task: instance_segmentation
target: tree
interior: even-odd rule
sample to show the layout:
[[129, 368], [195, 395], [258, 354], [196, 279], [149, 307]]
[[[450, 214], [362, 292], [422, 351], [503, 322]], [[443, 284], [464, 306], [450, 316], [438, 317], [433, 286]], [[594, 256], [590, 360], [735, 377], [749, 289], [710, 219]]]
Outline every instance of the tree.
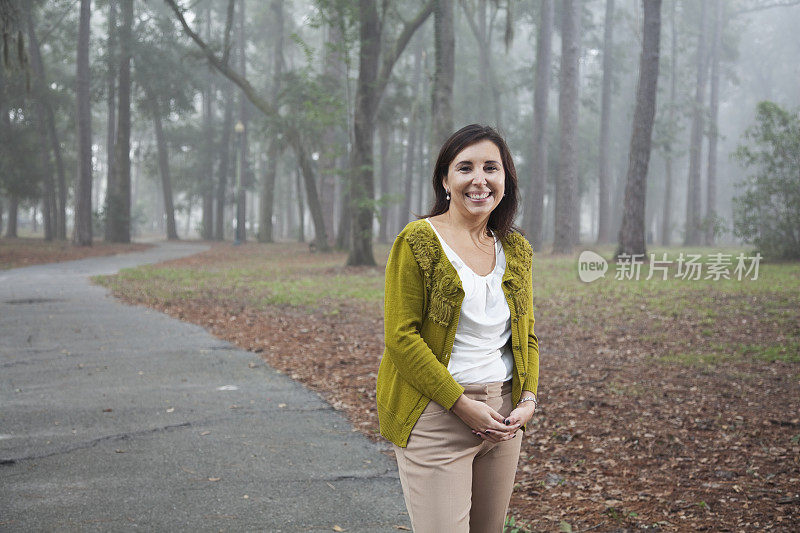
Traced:
[[701, 166], [703, 135], [704, 111], [704, 101], [706, 89], [706, 42], [705, 38], [706, 28], [706, 2], [700, 2], [701, 11], [696, 58], [696, 78], [694, 103], [692, 111], [692, 120], [689, 151], [690, 149], [687, 195], [687, 209], [684, 245], [700, 245], [701, 193]]
[[576, 213], [577, 209], [578, 152], [577, 148], [578, 134], [578, 114], [579, 102], [578, 97], [580, 48], [579, 29], [581, 0], [564, 0], [563, 5], [561, 36], [562, 42], [559, 105], [560, 135], [559, 174], [556, 186], [555, 213], [555, 236], [553, 249], [554, 253], [570, 253], [574, 242]]
[[[236, 241], [242, 243], [246, 241], [246, 182], [245, 177], [249, 175], [248, 168], [248, 130], [247, 125], [249, 113], [249, 103], [244, 93], [240, 92], [239, 97], [239, 122], [242, 126], [241, 132], [237, 132], [237, 152], [235, 156], [238, 160], [238, 169], [236, 197]], [[242, 77], [246, 79], [246, 52], [245, 14], [246, 0], [240, 0], [239, 7], [237, 29], [239, 72]]]
[[660, 18], [661, 0], [643, 0], [644, 9], [642, 50], [640, 59], [639, 76], [630, 147], [629, 165], [626, 179], [625, 204], [622, 224], [619, 235], [619, 241], [616, 256], [623, 254], [644, 254], [646, 246], [645, 239], [645, 201], [646, 181], [651, 148], [652, 133], [655, 113], [658, 76], [659, 69], [660, 33]]
[[76, 84], [76, 93], [77, 107], [76, 116], [78, 144], [78, 180], [76, 196], [75, 222], [73, 232], [73, 243], [82, 246], [92, 246], [92, 159], [91, 126], [89, 50], [91, 0], [81, 0], [78, 44], [77, 49]]
[[710, 54], [710, 106], [708, 136], [709, 142], [709, 147], [707, 167], [707, 180], [706, 213], [704, 222], [705, 230], [704, 240], [706, 245], [713, 245], [715, 240], [717, 225], [716, 202], [717, 154], [718, 135], [719, 96], [721, 41], [723, 26], [723, 6], [721, 0], [713, 0], [714, 12], [712, 40]]
[[598, 231], [597, 242], [601, 243], [610, 241], [610, 211], [609, 207], [610, 195], [609, 189], [610, 141], [611, 97], [613, 72], [614, 68], [613, 53], [614, 0], [606, 0], [606, 6], [604, 24], [603, 57], [603, 68], [599, 143], [598, 202]]
[[[34, 86], [38, 125], [41, 145], [43, 147], [50, 145], [49, 138], [48, 121], [52, 121], [53, 108], [49, 105], [47, 86], [40, 49], [34, 26], [33, 9], [30, 3], [25, 3], [25, 11], [29, 43], [31, 63], [34, 73]], [[43, 198], [44, 240], [49, 241], [56, 237], [58, 221], [55, 184], [53, 177], [53, 169], [49, 151], [45, 151], [40, 159], [43, 167], [44, 198]]]
[[[340, 161], [347, 156], [347, 125], [349, 121], [346, 108], [343, 104], [340, 116], [334, 127], [326, 128], [322, 135], [322, 142], [319, 160], [321, 201], [326, 230], [330, 243], [335, 235], [336, 182], [341, 181], [342, 175]], [[346, 23], [348, 19], [343, 12], [348, 6], [336, 3], [326, 26], [328, 34], [325, 47], [323, 73], [323, 83], [327, 88], [327, 93], [344, 104], [349, 101], [346, 82], [350, 64], [348, 51], [352, 41], [347, 39], [348, 29]]]
[[350, 182], [350, 209], [352, 213], [352, 241], [347, 265], [375, 265], [372, 247], [372, 230], [374, 194], [373, 141], [375, 126], [375, 116], [380, 99], [384, 92], [395, 63], [415, 31], [432, 13], [434, 5], [431, 1], [410, 21], [404, 24], [399, 36], [385, 54], [381, 52], [382, 31], [388, 15], [384, 10], [382, 21], [379, 16], [375, 2], [368, 0], [359, 0], [360, 32], [359, 71], [356, 93], [354, 124], [354, 144], [352, 158]]
[[[268, 146], [267, 159], [266, 163], [267, 167], [262, 182], [260, 201], [258, 242], [273, 242], [273, 225], [272, 221], [274, 204], [275, 186], [278, 159], [281, 153], [281, 146], [280, 141], [276, 131], [270, 138]], [[270, 7], [275, 26], [273, 30], [274, 39], [271, 93], [276, 100], [281, 91], [281, 80], [283, 73], [284, 8], [282, 0], [272, 0]]]
[[544, 192], [547, 182], [548, 167], [547, 162], [547, 131], [548, 101], [550, 89], [550, 77], [552, 46], [553, 18], [553, 0], [542, 0], [536, 47], [536, 60], [534, 84], [533, 129], [531, 152], [531, 186], [526, 195], [528, 199], [525, 209], [526, 228], [534, 250], [540, 249], [543, 241], [543, 226]]
[[116, 131], [116, 87], [118, 74], [117, 59], [117, 10], [117, 0], [109, 0], [108, 31], [106, 50], [107, 117], [106, 146], [107, 165], [106, 176], [107, 192], [109, 185], [115, 182], [115, 167], [114, 163]]
[[[204, 141], [204, 147], [202, 173], [202, 238], [210, 241], [213, 237], [214, 219], [213, 215], [214, 183], [213, 177], [214, 149], [214, 120], [213, 103], [214, 99], [213, 76], [213, 68], [209, 63], [204, 71], [204, 83], [202, 91], [202, 106]], [[205, 3], [204, 10], [205, 37], [207, 41], [211, 38], [211, 1]]]
[[120, 52], [119, 75], [118, 122], [116, 132], [114, 162], [112, 175], [113, 179], [107, 186], [105, 213], [106, 217], [105, 238], [107, 242], [128, 243], [131, 239], [131, 172], [130, 149], [131, 121], [131, 94], [132, 90], [131, 67], [134, 43], [132, 34], [133, 18], [133, 0], [120, 0], [121, 6], [122, 23], [120, 27]]
[[431, 116], [433, 120], [431, 153], [437, 153], [440, 146], [453, 133], [453, 113], [452, 109], [455, 56], [454, 12], [452, 0], [436, 0], [434, 10], [434, 33], [435, 67], [433, 81]]
[[766, 256], [781, 259], [800, 259], [800, 110], [789, 112], [773, 102], [764, 101], [757, 104], [756, 123], [747, 130], [744, 137], [746, 141], [737, 148], [735, 156], [746, 169], [754, 172], [738, 185], [743, 191], [733, 199], [734, 234], [752, 244]]
[[404, 188], [403, 193], [403, 201], [398, 213], [397, 227], [401, 229], [408, 223], [411, 212], [412, 188], [415, 177], [414, 163], [415, 159], [415, 150], [417, 146], [417, 132], [420, 120], [420, 86], [422, 71], [423, 42], [421, 36], [417, 36], [413, 54], [414, 55], [413, 72], [411, 80], [411, 111], [408, 126], [408, 140], [405, 157], [405, 169], [403, 175]]
[[166, 217], [167, 238], [170, 240], [179, 240], [176, 229], [172, 188], [170, 173], [168, 153], [168, 147], [162, 124], [162, 115], [163, 111], [160, 106], [158, 96], [145, 87], [145, 93], [147, 102], [153, 120], [158, 156], [158, 166], [161, 179], [164, 204], [164, 209]]
[[667, 125], [666, 139], [664, 143], [665, 181], [663, 212], [661, 232], [661, 242], [664, 246], [671, 244], [672, 221], [673, 157], [673, 148], [675, 140], [675, 132], [677, 128], [675, 108], [677, 104], [676, 100], [677, 82], [677, 28], [675, 19], [677, 0], [672, 0], [670, 14], [671, 45], [670, 62], [670, 82]]

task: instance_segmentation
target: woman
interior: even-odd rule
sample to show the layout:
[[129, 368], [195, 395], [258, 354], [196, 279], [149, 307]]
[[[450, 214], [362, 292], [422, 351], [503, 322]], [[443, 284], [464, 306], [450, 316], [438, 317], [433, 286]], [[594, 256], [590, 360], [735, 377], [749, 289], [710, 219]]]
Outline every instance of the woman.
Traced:
[[406, 505], [415, 532], [502, 532], [511, 494], [524, 430], [535, 411], [538, 376], [538, 340], [534, 333], [531, 267], [533, 250], [525, 238], [512, 226], [518, 202], [517, 178], [510, 151], [500, 135], [493, 128], [472, 124], [454, 133], [441, 148], [432, 177], [436, 203], [427, 217], [409, 223], [395, 240], [386, 267], [385, 296], [385, 349], [377, 377], [377, 401], [381, 434], [393, 443]]

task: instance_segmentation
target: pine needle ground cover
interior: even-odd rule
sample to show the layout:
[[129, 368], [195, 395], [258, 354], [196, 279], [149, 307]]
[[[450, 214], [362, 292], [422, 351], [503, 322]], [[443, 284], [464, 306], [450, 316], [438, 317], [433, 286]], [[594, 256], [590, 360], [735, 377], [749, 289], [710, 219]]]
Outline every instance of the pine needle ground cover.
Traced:
[[[800, 519], [800, 263], [760, 263], [757, 279], [681, 279], [672, 264], [664, 281], [662, 272], [647, 281], [648, 267], [644, 265], [638, 279], [615, 279], [613, 262], [605, 276], [587, 284], [578, 278], [578, 257], [537, 253], [534, 258], [535, 316], [541, 352], [540, 407], [526, 433], [509, 518], [518, 531], [648, 528], [663, 530], [797, 530]], [[258, 354], [273, 367], [320, 393], [368, 437], [380, 442], [375, 401], [375, 379], [383, 347], [383, 266], [347, 268], [344, 253], [312, 254], [305, 244], [246, 244], [238, 247], [221, 242], [205, 253], [95, 279], [128, 303], [148, 306], [205, 327], [215, 335]], [[651, 249], [674, 260], [679, 253], [749, 255], [745, 249]], [[375, 256], [385, 261], [390, 247], [378, 245]], [[608, 259], [614, 250], [599, 247], [596, 252]]]

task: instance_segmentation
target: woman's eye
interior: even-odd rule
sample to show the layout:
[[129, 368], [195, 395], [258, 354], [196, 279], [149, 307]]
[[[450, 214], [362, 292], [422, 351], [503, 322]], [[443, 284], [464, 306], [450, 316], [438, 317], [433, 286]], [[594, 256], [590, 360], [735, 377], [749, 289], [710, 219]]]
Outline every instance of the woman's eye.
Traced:
[[490, 165], [486, 167], [488, 171], [489, 170], [497, 170], [497, 167], [494, 165]]
[[469, 167], [461, 167], [459, 170], [459, 171], [464, 172], [470, 172], [471, 170], [471, 168]]

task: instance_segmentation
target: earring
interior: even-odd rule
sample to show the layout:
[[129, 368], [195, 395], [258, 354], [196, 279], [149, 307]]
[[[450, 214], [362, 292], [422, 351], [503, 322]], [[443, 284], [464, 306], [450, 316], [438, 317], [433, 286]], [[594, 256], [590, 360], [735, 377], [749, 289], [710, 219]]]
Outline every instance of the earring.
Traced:
[[447, 192], [446, 198], [449, 202], [450, 198], [450, 194], [449, 191], [445, 191]]

